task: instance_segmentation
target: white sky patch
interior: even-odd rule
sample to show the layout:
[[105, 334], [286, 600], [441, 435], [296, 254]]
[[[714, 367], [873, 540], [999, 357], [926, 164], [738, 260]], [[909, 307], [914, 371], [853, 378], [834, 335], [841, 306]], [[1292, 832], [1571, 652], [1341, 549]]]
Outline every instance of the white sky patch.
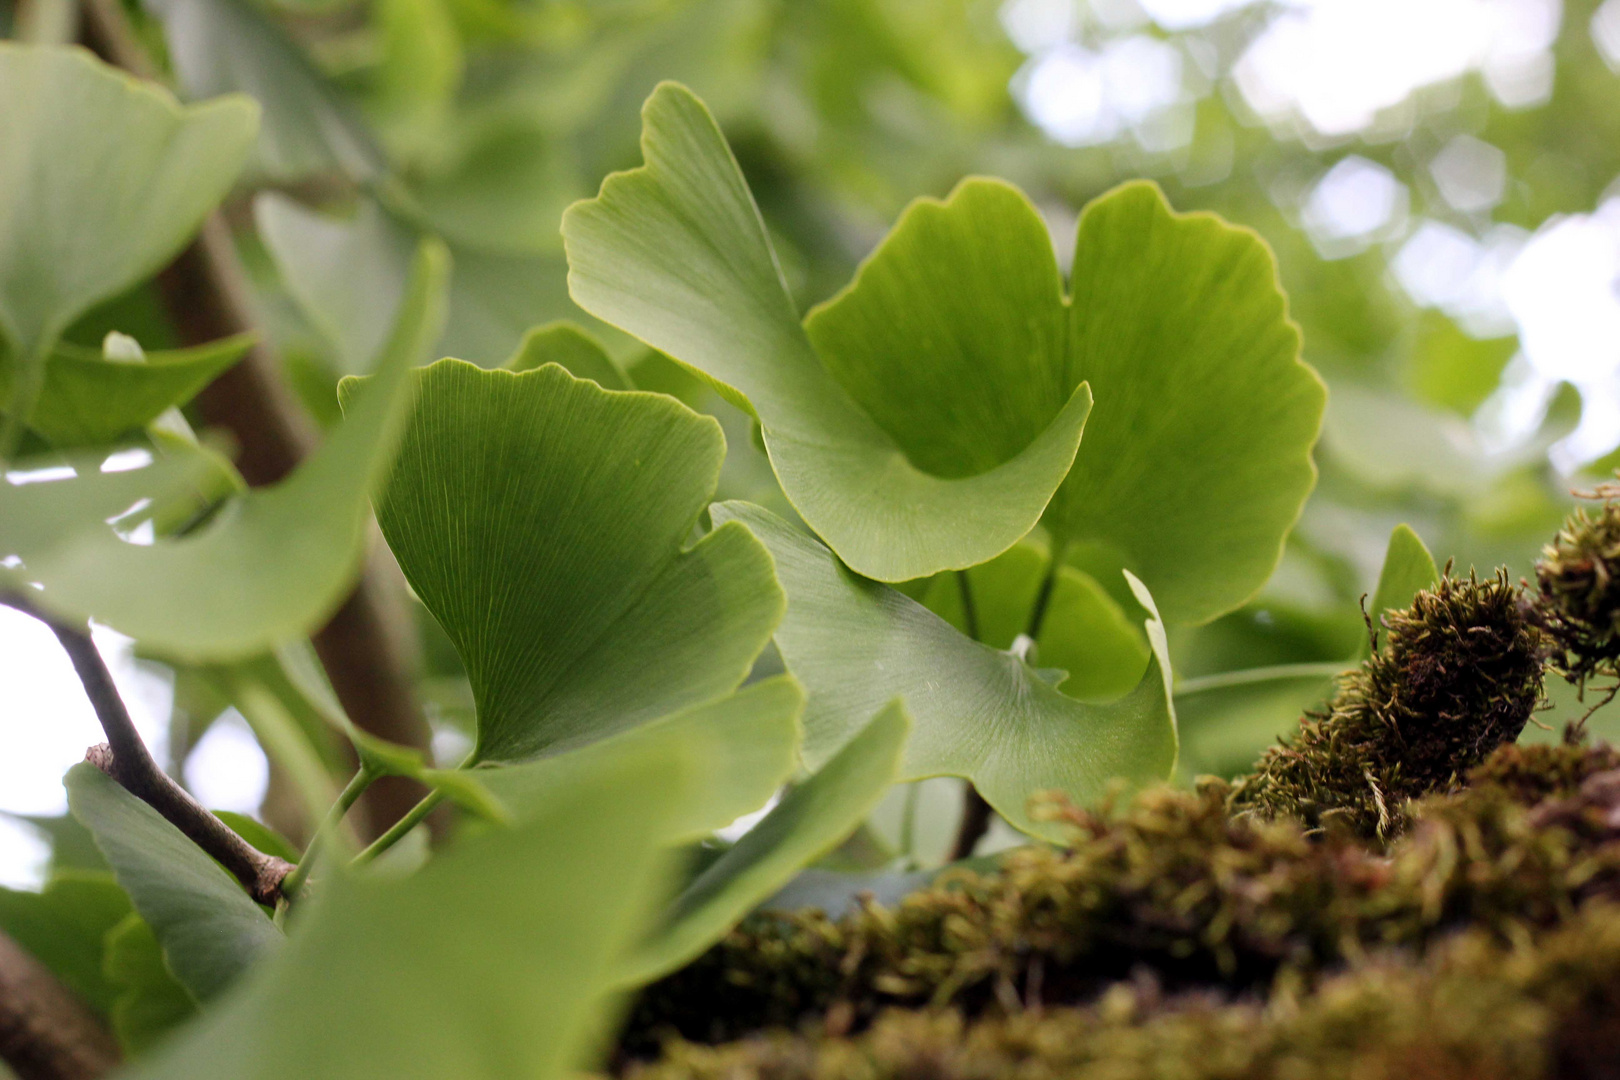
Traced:
[[1057, 143], [1076, 147], [1108, 143], [1129, 131], [1148, 149], [1173, 149], [1191, 139], [1191, 122], [1161, 123], [1161, 119], [1191, 102], [1183, 77], [1184, 53], [1176, 46], [1142, 33], [1108, 41], [1100, 50], [1093, 50], [1071, 41], [1064, 41], [1034, 55], [1014, 79], [1013, 90], [1029, 119]]
[[782, 795], [778, 794], [772, 796], [765, 806], [754, 812], [741, 816], [729, 825], [716, 831], [716, 836], [725, 841], [734, 843], [758, 824], [779, 802]]
[[1442, 196], [1451, 207], [1461, 212], [1470, 214], [1488, 212], [1503, 199], [1507, 177], [1505, 153], [1499, 148], [1469, 135], [1459, 135], [1451, 140], [1430, 163], [1429, 170]]
[[147, 448], [133, 447], [111, 453], [103, 461], [100, 467], [101, 473], [112, 473], [136, 470], [151, 465], [154, 460], [152, 453]]
[[184, 766], [185, 783], [203, 805], [213, 809], [256, 815], [264, 798], [269, 779], [269, 766], [265, 755], [241, 714], [232, 707], [212, 723], [188, 756]]
[[1078, 9], [1075, 0], [1009, 0], [999, 9], [999, 18], [1003, 29], [1016, 47], [1026, 54], [1035, 54], [1057, 46], [1071, 39], [1079, 28]]
[[0, 813], [0, 888], [38, 890], [43, 883], [51, 848], [39, 831], [27, 824]]
[[1405, 221], [1408, 197], [1406, 189], [1386, 167], [1356, 155], [1350, 155], [1337, 163], [1320, 178], [1307, 197], [1301, 211], [1302, 223], [1320, 253], [1326, 258], [1340, 257], [1358, 252], [1402, 226]]
[[1620, 73], [1620, 0], [1607, 0], [1594, 13], [1589, 24], [1589, 30], [1592, 40], [1605, 61], [1613, 71]]
[[1207, 25], [1229, 13], [1248, 6], [1254, 0], [1138, 0], [1143, 10], [1162, 28], [1172, 31], [1192, 29]]
[[1273, 128], [1305, 127], [1317, 135], [1331, 138], [1351, 135], [1372, 127], [1380, 114], [1399, 105], [1418, 90], [1481, 70], [1491, 91], [1506, 105], [1519, 108], [1541, 102], [1550, 93], [1553, 66], [1550, 50], [1563, 15], [1560, 0], [1298, 0], [1279, 11], [1239, 58], [1233, 73], [1246, 104]]

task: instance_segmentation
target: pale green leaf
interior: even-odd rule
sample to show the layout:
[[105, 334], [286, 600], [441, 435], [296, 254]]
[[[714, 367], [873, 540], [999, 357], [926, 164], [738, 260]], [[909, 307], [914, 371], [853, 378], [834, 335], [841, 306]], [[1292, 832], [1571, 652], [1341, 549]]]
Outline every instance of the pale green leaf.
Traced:
[[[1401, 523], [1392, 530], [1384, 562], [1368, 613], [1374, 628], [1381, 631], [1383, 616], [1390, 611], [1410, 608], [1418, 592], [1433, 588], [1439, 581], [1440, 573], [1432, 556], [1422, 540], [1410, 526]], [[1360, 652], [1364, 656], [1371, 645], [1367, 641]]]
[[109, 1018], [114, 1032], [127, 1054], [139, 1054], [151, 1047], [171, 1031], [197, 1013], [197, 1003], [173, 974], [164, 959], [162, 948], [151, 928], [137, 913], [130, 912], [125, 919], [106, 933], [104, 975], [116, 994], [111, 1004]]
[[[1039, 831], [1027, 812], [1029, 798], [1042, 790], [1059, 790], [1082, 802], [1100, 796], [1113, 778], [1143, 784], [1168, 778], [1175, 763], [1177, 735], [1163, 629], [1155, 614], [1144, 625], [1155, 656], [1135, 688], [1114, 702], [1094, 705], [1073, 700], [1044, 682], [1017, 656], [968, 639], [923, 606], [892, 589], [850, 573], [826, 547], [760, 508], [729, 502], [712, 509], [716, 522], [744, 522], [770, 549], [789, 604], [775, 639], [788, 668], [807, 688], [804, 758], [813, 768], [829, 760], [885, 702], [900, 695], [915, 723], [897, 780], [911, 780], [936, 775], [965, 776], [1003, 817], [1023, 831]], [[1152, 598], [1135, 582], [1137, 598], [1152, 615]]]
[[97, 1011], [105, 1012], [111, 1007], [117, 991], [103, 973], [106, 934], [131, 913], [129, 897], [108, 872], [68, 870], [54, 873], [39, 893], [0, 888], [0, 931], [14, 939]]
[[485, 370], [447, 359], [419, 374], [420, 395], [387, 489], [378, 502], [378, 521], [411, 586], [454, 643], [470, 679], [478, 714], [476, 761], [516, 761], [575, 747], [724, 694], [740, 684], [780, 618], [783, 602], [766, 550], [740, 525], [715, 531], [688, 546], [687, 540], [717, 481], [725, 446], [718, 424], [659, 394], [609, 392], [552, 364], [524, 373]]
[[557, 363], [579, 378], [592, 380], [606, 390], [634, 390], [629, 378], [594, 338], [575, 324], [565, 321], [556, 321], [529, 330], [517, 350], [504, 367], [515, 372], [528, 371], [548, 363]]
[[250, 0], [143, 0], [146, 7], [162, 24], [170, 60], [188, 97], [205, 98], [229, 92], [247, 93], [261, 104], [264, 118], [254, 155], [254, 170], [283, 181], [338, 170], [360, 181], [375, 179], [385, 170], [383, 156], [359, 118], [294, 42]]
[[[817, 356], [794, 309], [755, 204], [713, 117], [689, 91], [666, 82], [643, 108], [643, 168], [608, 177], [598, 198], [571, 207], [563, 222], [571, 295], [583, 308], [707, 376], [724, 395], [759, 418], [775, 473], [796, 509], [851, 567], [872, 578], [899, 581], [983, 562], [1009, 547], [1033, 526], [1072, 463], [1090, 405], [1089, 392], [1071, 385], [1053, 414], [1019, 426], [995, 447], [1010, 453], [994, 462], [981, 455], [946, 474], [931, 472], [866, 411]], [[941, 383], [926, 394], [938, 410], [967, 399]]]
[[700, 763], [683, 757], [632, 754], [561, 777], [545, 805], [519, 826], [464, 839], [408, 878], [338, 874], [325, 880], [281, 952], [256, 970], [230, 997], [130, 1074], [136, 1080], [279, 1080], [291, 1076], [341, 1080], [440, 1080], [559, 1080], [586, 1062], [587, 1042], [600, 1032], [611, 964], [642, 932], [668, 877], [656, 823], [674, 814], [681, 798], [701, 781]]
[[521, 821], [558, 781], [559, 775], [647, 747], [659, 753], [687, 753], [704, 763], [704, 784], [681, 804], [678, 815], [661, 825], [671, 842], [699, 840], [764, 805], [794, 771], [800, 738], [799, 719], [805, 695], [792, 677], [780, 676], [756, 682], [724, 697], [692, 707], [566, 753], [516, 765], [473, 770], [468, 774], [498, 799], [512, 819]]
[[21, 365], [12, 394], [22, 421], [27, 420], [46, 358], [63, 331], [92, 305], [124, 291], [158, 269], [186, 241], [225, 194], [243, 164], [257, 125], [254, 104], [238, 97], [183, 109], [167, 92], [107, 67], [82, 49], [0, 44], [0, 267], [0, 333]]
[[[191, 348], [150, 352], [135, 360], [115, 359], [101, 352], [66, 342], [59, 343], [47, 361], [39, 395], [27, 425], [57, 449], [106, 444], [146, 426], [170, 408], [182, 405], [251, 350], [256, 338], [253, 334], [243, 334]], [[0, 401], [9, 400], [15, 369], [0, 355]]]
[[81, 762], [69, 771], [65, 780], [72, 812], [89, 829], [137, 911], [152, 928], [176, 977], [201, 1002], [215, 997], [246, 970], [285, 943], [281, 931], [223, 868], [152, 808], [89, 763]]
[[894, 781], [911, 722], [901, 701], [890, 702], [812, 777], [790, 790], [778, 805], [682, 891], [666, 911], [660, 925], [632, 953], [620, 978], [627, 984], [641, 984], [675, 969], [701, 953], [749, 911], [785, 885], [801, 868], [830, 851], [856, 829]]
[[29, 574], [47, 586], [38, 601], [64, 615], [92, 617], [140, 641], [145, 648], [190, 661], [225, 660], [254, 654], [317, 628], [346, 595], [363, 557], [368, 495], [387, 468], [408, 414], [414, 385], [409, 373], [438, 335], [447, 257], [439, 246], [423, 244], [409, 293], [375, 380], [323, 446], [284, 482], [252, 491], [227, 504], [206, 525], [183, 537], [144, 545], [124, 542], [105, 527], [85, 534], [68, 545], [28, 565]]

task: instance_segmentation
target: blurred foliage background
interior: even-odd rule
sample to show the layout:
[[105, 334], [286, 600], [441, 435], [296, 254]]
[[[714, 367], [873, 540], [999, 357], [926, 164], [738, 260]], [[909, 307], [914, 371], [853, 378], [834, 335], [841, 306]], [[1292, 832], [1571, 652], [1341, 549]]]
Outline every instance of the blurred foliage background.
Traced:
[[[1153, 177], [1180, 210], [1209, 209], [1258, 230], [1273, 246], [1310, 361], [1333, 391], [1318, 459], [1321, 479], [1271, 584], [1243, 610], [1174, 638], [1179, 677], [1346, 658], [1366, 639], [1358, 602], [1373, 586], [1391, 527], [1409, 521], [1441, 562], [1523, 576], [1582, 488], [1610, 475], [1620, 437], [1620, 0], [506, 0], [144, 0], [127, 8], [148, 49], [187, 98], [243, 90], [263, 103], [266, 121], [249, 176], [228, 207], [267, 328], [305, 407], [322, 424], [336, 420], [335, 381], [363, 368], [393, 315], [416, 234], [439, 234], [455, 255], [450, 317], [439, 352], [491, 366], [505, 361], [532, 325], [570, 318], [600, 334], [640, 387], [667, 391], [721, 417], [732, 445], [720, 495], [783, 506], [747, 421], [666, 361], [587, 317], [569, 302], [557, 218], [612, 170], [637, 164], [638, 105], [660, 79], [685, 81], [716, 110], [760, 202], [802, 309], [839, 288], [911, 198], [943, 195], [966, 174], [996, 174], [1020, 184], [1042, 211], [1065, 263], [1080, 207], [1125, 178]], [[1185, 703], [1186, 772], [1239, 769], [1321, 689], [1285, 683]], [[423, 693], [449, 742], [468, 703], [452, 651], [423, 617]], [[0, 33], [35, 40], [74, 40], [80, 32], [75, 0], [0, 0]], [[172, 337], [152, 296], [137, 292], [90, 316], [71, 335], [91, 345], [113, 327], [160, 348]], [[179, 686], [176, 715], [195, 709], [182, 750], [218, 703], [192, 701]], [[1561, 690], [1552, 722], [1579, 715]]]

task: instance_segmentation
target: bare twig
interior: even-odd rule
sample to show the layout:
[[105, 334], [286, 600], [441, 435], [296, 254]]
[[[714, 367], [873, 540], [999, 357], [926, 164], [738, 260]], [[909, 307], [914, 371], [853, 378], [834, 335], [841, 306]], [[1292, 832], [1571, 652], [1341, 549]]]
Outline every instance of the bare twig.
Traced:
[[21, 1080], [93, 1080], [112, 1071], [120, 1062], [119, 1047], [103, 1023], [73, 992], [11, 938], [0, 931], [0, 1056]]
[[965, 787], [962, 817], [950, 857], [954, 861], [970, 857], [979, 842], [987, 832], [991, 823], [993, 811], [988, 803], [969, 782]]
[[[313, 642], [342, 705], [359, 727], [391, 742], [426, 750], [432, 732], [412, 691], [414, 658], [407, 638], [393, 629], [409, 622], [398, 583], [388, 573], [390, 564], [374, 560], [352, 594]], [[318, 434], [284, 382], [274, 357], [262, 340], [243, 361], [221, 375], [196, 400], [204, 421], [230, 430], [240, 447], [237, 465], [247, 482], [259, 487], [287, 476], [315, 446]], [[197, 345], [256, 328], [250, 292], [227, 222], [218, 211], [205, 222], [196, 240], [160, 275], [156, 284], [182, 344]], [[87, 0], [84, 11], [84, 40], [99, 56], [137, 76], [154, 80], [158, 75], [117, 0]], [[390, 778], [373, 786], [363, 801], [374, 837], [416, 805], [426, 790], [412, 781]]]
[[71, 660], [109, 742], [90, 748], [85, 758], [145, 802], [234, 875], [257, 901], [269, 905], [279, 899], [281, 882], [293, 868], [291, 863], [258, 851], [195, 800], [159, 767], [140, 737], [97, 649], [86, 632], [45, 615], [19, 595], [0, 595], [0, 602], [41, 620], [52, 630]]

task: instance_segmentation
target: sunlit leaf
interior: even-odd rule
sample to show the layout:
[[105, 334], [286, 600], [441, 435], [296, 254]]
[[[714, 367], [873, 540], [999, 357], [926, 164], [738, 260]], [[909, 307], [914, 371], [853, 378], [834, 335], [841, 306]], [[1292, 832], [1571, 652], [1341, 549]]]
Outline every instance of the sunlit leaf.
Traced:
[[73, 814], [89, 828], [135, 908], [152, 929], [176, 978], [201, 1002], [215, 997], [246, 970], [284, 944], [283, 934], [233, 877], [158, 812], [90, 764], [81, 762], [70, 770], [65, 781]]
[[[571, 207], [563, 222], [571, 294], [582, 307], [711, 378], [724, 395], [759, 418], [776, 475], [801, 516], [857, 571], [880, 580], [904, 580], [982, 562], [1006, 549], [1033, 526], [1072, 462], [1091, 401], [1086, 391], [1071, 386], [1056, 412], [1007, 435], [989, 453], [1010, 452], [995, 462], [981, 454], [945, 475], [929, 472], [851, 396], [816, 355], [790, 299], [758, 211], [716, 123], [701, 102], [677, 84], [663, 84], [644, 106], [643, 168], [609, 177], [597, 198]], [[935, 404], [966, 398], [944, 383], [917, 391]]]
[[122, 292], [159, 268], [189, 237], [226, 192], [242, 166], [256, 129], [256, 108], [240, 97], [183, 108], [166, 92], [111, 69], [85, 51], [0, 43], [0, 246], [0, 331], [20, 367], [12, 393], [26, 421], [49, 353], [66, 327], [94, 304]]
[[783, 602], [765, 550], [741, 525], [715, 531], [688, 546], [688, 538], [715, 486], [725, 447], [718, 425], [662, 395], [608, 392], [551, 364], [529, 372], [490, 371], [447, 359], [419, 374], [420, 397], [378, 511], [378, 521], [411, 586], [456, 645], [472, 687], [479, 714], [475, 761], [517, 761], [578, 746], [723, 694], [739, 685], [779, 620]]
[[29, 574], [47, 585], [39, 601], [62, 614], [92, 617], [140, 641], [144, 647], [195, 662], [248, 656], [317, 628], [345, 596], [362, 559], [368, 498], [375, 480], [384, 475], [407, 415], [414, 386], [408, 374], [437, 336], [447, 258], [440, 247], [423, 244], [407, 299], [374, 381], [323, 446], [286, 480], [272, 487], [256, 489], [227, 504], [205, 526], [185, 536], [145, 545], [123, 542], [107, 529], [90, 532], [45, 558], [29, 562]]
[[[1106, 705], [1081, 703], [1051, 687], [1017, 656], [968, 639], [924, 607], [892, 589], [851, 574], [825, 546], [760, 508], [741, 503], [724, 503], [712, 510], [716, 522], [744, 522], [770, 549], [789, 604], [775, 639], [788, 668], [807, 688], [804, 758], [814, 768], [831, 759], [884, 703], [899, 695], [914, 721], [898, 781], [938, 775], [964, 776], [1011, 823], [1027, 832], [1039, 829], [1026, 812], [1029, 798], [1042, 790], [1060, 790], [1081, 801], [1099, 797], [1115, 777], [1140, 784], [1168, 778], [1176, 759], [1176, 728], [1162, 626], [1155, 615], [1144, 626], [1155, 656], [1134, 690]], [[1151, 597], [1137, 585], [1138, 600], [1152, 613]]]

